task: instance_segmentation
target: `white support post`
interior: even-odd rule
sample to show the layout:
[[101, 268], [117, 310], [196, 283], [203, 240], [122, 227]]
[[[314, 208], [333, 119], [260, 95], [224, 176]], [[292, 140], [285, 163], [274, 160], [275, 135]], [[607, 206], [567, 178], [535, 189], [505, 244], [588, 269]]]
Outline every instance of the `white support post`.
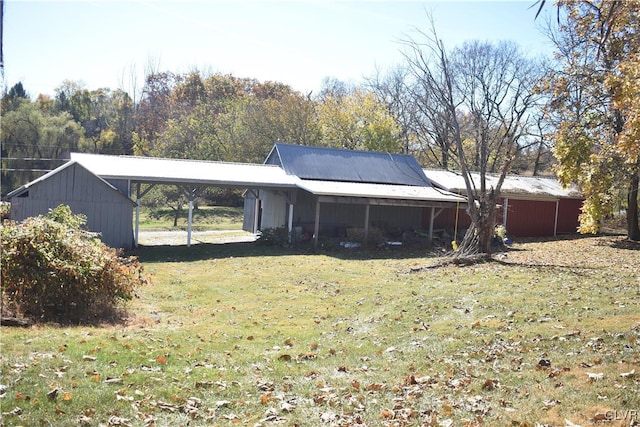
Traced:
[[191, 241], [192, 223], [193, 203], [193, 199], [190, 198], [188, 206], [189, 208], [188, 213], [188, 217], [187, 238], [187, 247], [191, 247]]
[[140, 209], [141, 200], [140, 189], [140, 183], [137, 183], [136, 188], [137, 186], [136, 193], [136, 213], [135, 222], [134, 243], [134, 247], [138, 248], [139, 242], [139, 231]]
[[320, 203], [319, 199], [316, 199], [316, 206], [315, 217], [314, 230], [313, 243], [314, 249], [317, 249], [318, 243], [319, 226], [320, 212]]
[[259, 191], [255, 191], [254, 217], [253, 232], [254, 234], [258, 232], [259, 223], [260, 217], [260, 206]]
[[289, 243], [292, 243], [292, 228], [293, 220], [294, 206], [291, 202], [289, 205], [288, 220], [288, 227]]
[[507, 225], [508, 211], [509, 200], [508, 197], [506, 197], [504, 198], [503, 207], [503, 217], [502, 224], [505, 229], [507, 229]]

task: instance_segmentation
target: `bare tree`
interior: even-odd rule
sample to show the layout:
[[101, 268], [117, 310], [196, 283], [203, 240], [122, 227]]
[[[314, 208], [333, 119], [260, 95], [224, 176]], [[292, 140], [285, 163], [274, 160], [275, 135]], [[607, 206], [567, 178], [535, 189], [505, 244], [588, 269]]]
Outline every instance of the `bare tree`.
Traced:
[[[510, 170], [512, 162], [522, 147], [521, 143], [527, 136], [536, 101], [533, 89], [539, 74], [535, 62], [525, 58], [515, 44], [505, 43], [494, 44], [477, 42], [466, 43], [449, 54], [440, 40], [432, 23], [430, 33], [419, 32], [419, 40], [411, 38], [405, 42], [406, 49], [404, 56], [415, 80], [421, 89], [420, 96], [415, 99], [428, 119], [427, 124], [433, 132], [433, 136], [442, 139], [436, 145], [441, 147], [442, 153], [449, 152], [449, 146], [456, 151], [450, 160], [458, 166], [464, 178], [468, 200], [468, 212], [473, 222], [459, 248], [458, 255], [490, 254], [495, 222], [496, 204], [506, 175]], [[464, 117], [467, 133], [463, 134], [461, 122]], [[496, 172], [498, 176], [490, 177], [490, 172]]]

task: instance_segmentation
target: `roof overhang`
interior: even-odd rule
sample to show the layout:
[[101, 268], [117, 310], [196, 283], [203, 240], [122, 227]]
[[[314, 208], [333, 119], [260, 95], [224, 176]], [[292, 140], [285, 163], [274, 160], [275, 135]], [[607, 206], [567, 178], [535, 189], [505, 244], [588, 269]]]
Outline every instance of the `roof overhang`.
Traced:
[[[556, 178], [550, 177], [511, 175], [507, 175], [502, 185], [500, 193], [502, 197], [507, 197], [511, 199], [530, 200], [553, 201], [560, 199], [582, 199], [583, 197], [579, 189], [575, 185], [565, 189]], [[436, 185], [449, 191], [461, 194], [466, 194], [466, 187], [464, 179], [461, 173], [450, 171], [431, 169], [424, 169], [426, 176]], [[488, 188], [497, 186], [499, 177], [494, 174], [486, 174], [486, 184]], [[479, 187], [480, 179], [480, 174], [476, 172], [471, 172], [471, 178]]]
[[349, 182], [306, 180], [300, 179], [296, 183], [297, 187], [319, 197], [320, 202], [361, 204], [382, 205], [425, 206], [447, 206], [459, 204], [466, 205], [466, 198], [456, 194], [433, 187], [421, 186], [396, 185]]
[[218, 162], [129, 156], [117, 156], [77, 153], [71, 153], [71, 160], [76, 161], [95, 174], [105, 179], [115, 179], [128, 180], [133, 182], [184, 185], [206, 185], [226, 187], [249, 188], [295, 188], [295, 178], [287, 175], [280, 167], [269, 165]]

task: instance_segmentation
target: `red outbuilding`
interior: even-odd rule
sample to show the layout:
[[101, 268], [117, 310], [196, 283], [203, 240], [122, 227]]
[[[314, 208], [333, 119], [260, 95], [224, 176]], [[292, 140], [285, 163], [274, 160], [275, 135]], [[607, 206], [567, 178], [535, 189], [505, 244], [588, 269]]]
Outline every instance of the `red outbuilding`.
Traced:
[[[508, 175], [502, 186], [496, 214], [496, 224], [502, 224], [510, 236], [521, 237], [545, 237], [577, 232], [583, 199], [581, 192], [575, 187], [565, 188], [553, 177], [535, 177], [515, 175]], [[470, 224], [470, 219], [463, 206], [458, 209], [444, 209], [434, 219], [435, 229], [457, 230], [458, 238]], [[455, 193], [466, 195], [464, 179], [460, 173], [442, 170], [424, 169], [425, 175], [437, 186]], [[488, 175], [487, 180], [487, 187], [496, 186], [498, 175]], [[430, 211], [425, 211], [423, 219], [426, 224], [430, 220]], [[474, 182], [479, 183], [479, 174], [472, 173]]]

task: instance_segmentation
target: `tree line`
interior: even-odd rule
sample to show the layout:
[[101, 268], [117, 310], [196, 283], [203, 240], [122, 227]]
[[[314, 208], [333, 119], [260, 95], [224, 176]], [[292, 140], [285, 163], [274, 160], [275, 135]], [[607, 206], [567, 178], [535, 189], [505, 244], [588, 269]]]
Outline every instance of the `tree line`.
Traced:
[[[507, 173], [537, 175], [555, 173], [563, 184], [579, 183], [586, 197], [581, 220], [581, 232], [597, 232], [604, 217], [626, 208], [628, 236], [638, 241], [638, 179], [640, 172], [638, 85], [639, 56], [638, 1], [583, 0], [558, 2], [558, 23], [549, 23], [549, 35], [555, 46], [555, 58], [542, 60], [528, 57], [516, 44], [471, 41], [450, 49], [439, 40], [434, 24], [402, 42], [404, 59], [397, 67], [375, 74], [356, 86], [327, 77], [317, 93], [303, 94], [280, 82], [265, 82], [218, 73], [154, 71], [147, 74], [138, 101], [121, 89], [90, 90], [75, 82], [63, 82], [52, 97], [40, 95], [33, 101], [19, 82], [2, 96], [2, 194], [61, 164], [69, 151], [261, 163], [275, 142], [413, 154], [423, 166], [462, 171], [465, 178], [472, 219], [484, 232], [470, 231], [471, 246], [486, 245], [500, 187]], [[488, 173], [499, 177], [496, 188], [486, 186]], [[480, 181], [471, 180], [470, 172], [479, 172]]]

